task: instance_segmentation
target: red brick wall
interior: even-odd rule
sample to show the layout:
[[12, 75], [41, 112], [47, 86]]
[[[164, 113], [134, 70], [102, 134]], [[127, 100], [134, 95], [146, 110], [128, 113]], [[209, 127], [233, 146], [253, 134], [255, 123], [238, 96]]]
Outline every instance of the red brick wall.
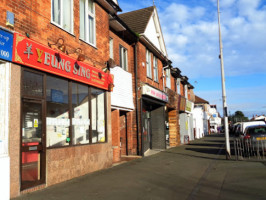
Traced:
[[[138, 61], [138, 77], [141, 82], [147, 83], [152, 86], [159, 89], [159, 90], [163, 90], [163, 79], [162, 75], [163, 65], [161, 61], [161, 60], [158, 59], [158, 82], [156, 82], [154, 81], [153, 68], [153, 55], [151, 56], [152, 60], [152, 79], [147, 77], [146, 60], [146, 48], [143, 44], [139, 42], [138, 45], [138, 55], [137, 53]], [[144, 67], [143, 65], [144, 62]]]
[[[110, 31], [110, 36], [113, 40], [113, 53], [115, 64], [118, 66], [120, 66], [119, 45], [121, 45], [128, 50], [128, 72], [132, 74], [132, 78], [133, 98], [133, 102], [136, 109], [135, 98], [136, 98], [135, 89], [135, 81], [134, 60], [134, 47], [126, 42], [112, 31]], [[136, 155], [137, 153], [136, 124], [136, 117], [135, 119], [136, 114], [136, 110], [134, 110], [130, 112], [127, 112], [126, 117], [127, 115], [127, 124], [128, 154], [131, 155]], [[124, 135], [122, 140], [124, 141], [125, 140], [126, 141], [125, 135]], [[123, 155], [125, 155], [125, 147], [123, 150]], [[118, 128], [117, 132], [120, 127], [116, 127]], [[125, 144], [125, 142], [121, 142], [124, 143], [121, 145]]]
[[[48, 42], [55, 43], [58, 38], [63, 38], [68, 52], [72, 52], [77, 48], [81, 48], [86, 58], [84, 62], [101, 69], [106, 66], [105, 62], [109, 59], [109, 14], [97, 4], [95, 5], [96, 19], [96, 48], [84, 42], [79, 39], [79, 0], [73, 0], [74, 6], [74, 23], [73, 34], [68, 33], [51, 23], [51, 0], [40, 0], [36, 1], [28, 0], [21, 1], [15, 0], [0, 0], [0, 26], [25, 35], [25, 32], [29, 33], [30, 38], [44, 45], [48, 46]], [[46, 185], [49, 186], [84, 174], [111, 166], [113, 154], [112, 149], [112, 136], [110, 133], [110, 105], [110, 94], [108, 94], [107, 116], [108, 136], [108, 143], [79, 146], [75, 146], [66, 148], [50, 149], [46, 151], [46, 161], [47, 165], [46, 172], [47, 180]], [[19, 138], [20, 128], [19, 122], [16, 126], [10, 127], [10, 147], [11, 177], [11, 189], [10, 193], [12, 198], [20, 195], [20, 164], [19, 160], [20, 150], [19, 146], [20, 144]], [[19, 119], [20, 117], [20, 77], [20, 67], [16, 65], [12, 69], [12, 74], [11, 93], [14, 97], [10, 103], [16, 105], [10, 112], [10, 119]], [[6, 10], [15, 13], [15, 23], [14, 28], [6, 27]], [[70, 56], [77, 58], [77, 54], [71, 54]], [[62, 171], [54, 170], [59, 167]]]
[[[14, 0], [4, 0], [4, 4], [1, 0], [0, 15], [0, 25], [13, 31], [15, 31], [25, 35], [25, 31], [30, 34], [30, 38], [39, 42], [47, 46], [47, 42], [54, 43], [56, 42], [58, 38], [63, 38], [65, 42], [66, 47], [69, 52], [73, 52], [77, 48], [81, 48], [86, 57], [85, 62], [99, 68], [105, 67], [105, 63], [109, 58], [109, 22], [108, 13], [101, 8], [98, 4], [95, 4], [96, 20], [96, 48], [84, 42], [79, 39], [79, 0], [73, 0], [74, 4], [74, 31], [73, 35], [61, 29], [55, 25], [51, 23], [51, 0], [42, 0], [34, 1], [26, 0], [22, 1]], [[10, 28], [6, 27], [6, 11], [9, 11], [15, 13], [15, 23], [14, 28]], [[77, 55], [73, 53], [72, 57], [77, 57]]]
[[185, 96], [185, 95], [184, 84], [183, 86], [182, 82], [180, 82], [180, 94], [181, 96]]

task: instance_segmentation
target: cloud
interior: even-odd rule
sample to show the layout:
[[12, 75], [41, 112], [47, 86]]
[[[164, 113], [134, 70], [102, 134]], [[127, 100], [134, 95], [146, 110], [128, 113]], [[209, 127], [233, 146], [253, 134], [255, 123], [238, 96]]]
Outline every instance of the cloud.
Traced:
[[[220, 65], [220, 60], [218, 59], [219, 51], [219, 42], [218, 33], [216, 0], [209, 0], [209, 4], [205, 1], [207, 6], [194, 6], [176, 3], [172, 3], [164, 10], [160, 10], [159, 14], [164, 35], [169, 57], [173, 62], [174, 66], [179, 67], [184, 74], [193, 78], [214, 77], [220, 75], [219, 69]], [[224, 0], [220, 2], [221, 8], [221, 19], [224, 59], [225, 71], [227, 76], [244, 75], [256, 72], [266, 73], [266, 69], [265, 65], [266, 61], [266, 42], [265, 38], [266, 32], [266, 8], [262, 4], [262, 0]]]
[[[266, 114], [266, 110], [265, 101], [261, 101], [261, 99], [266, 99], [266, 93], [263, 91], [266, 91], [266, 86], [259, 86], [255, 87], [247, 87], [231, 89], [227, 89], [227, 103], [228, 109], [232, 115], [235, 111], [240, 110], [244, 112], [249, 114], [248, 117], [251, 117], [251, 114]], [[220, 90], [210, 90], [208, 91], [201, 91], [195, 92], [196, 95], [210, 102], [210, 104], [216, 104], [218, 109], [222, 115], [222, 109], [223, 105], [222, 98], [222, 91]]]

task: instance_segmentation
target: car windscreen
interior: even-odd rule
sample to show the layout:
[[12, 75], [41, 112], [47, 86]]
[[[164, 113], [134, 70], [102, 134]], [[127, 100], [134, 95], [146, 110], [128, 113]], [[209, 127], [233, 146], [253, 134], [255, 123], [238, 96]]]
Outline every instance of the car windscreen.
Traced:
[[248, 134], [252, 135], [253, 134], [266, 134], [266, 127], [256, 127], [252, 128], [249, 128], [248, 130]]

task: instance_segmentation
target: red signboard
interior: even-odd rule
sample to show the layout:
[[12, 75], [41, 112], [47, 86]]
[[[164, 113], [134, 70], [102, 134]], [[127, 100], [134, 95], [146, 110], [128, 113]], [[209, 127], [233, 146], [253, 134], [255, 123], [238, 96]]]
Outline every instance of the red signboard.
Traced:
[[83, 62], [78, 61], [71, 57], [65, 54], [58, 51], [52, 49], [23, 36], [17, 33], [14, 34], [13, 53], [13, 62], [15, 62], [27, 66], [50, 73], [77, 81], [97, 87], [103, 89], [108, 90], [108, 86], [113, 84], [113, 76], [87, 64]]

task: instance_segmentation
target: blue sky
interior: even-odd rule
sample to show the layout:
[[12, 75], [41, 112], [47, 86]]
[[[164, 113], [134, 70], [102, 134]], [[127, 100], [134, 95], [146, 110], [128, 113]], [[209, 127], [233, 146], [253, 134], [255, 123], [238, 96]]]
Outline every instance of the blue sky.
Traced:
[[[220, 0], [221, 23], [223, 46], [227, 101], [228, 109], [232, 115], [237, 109], [243, 111], [246, 116], [250, 117], [254, 114], [266, 114], [266, 0]], [[173, 63], [173, 67], [177, 67], [182, 71], [182, 75], [189, 76], [189, 81], [195, 88], [194, 90], [195, 94], [207, 100], [212, 104], [216, 104], [220, 112], [222, 111], [222, 100], [220, 60], [218, 59], [219, 51], [219, 44], [217, 18], [217, 0], [154, 0], [158, 11], [164, 38], [167, 48], [168, 56]], [[119, 5], [124, 12], [140, 9], [145, 7], [152, 6], [152, 0], [118, 0]]]

